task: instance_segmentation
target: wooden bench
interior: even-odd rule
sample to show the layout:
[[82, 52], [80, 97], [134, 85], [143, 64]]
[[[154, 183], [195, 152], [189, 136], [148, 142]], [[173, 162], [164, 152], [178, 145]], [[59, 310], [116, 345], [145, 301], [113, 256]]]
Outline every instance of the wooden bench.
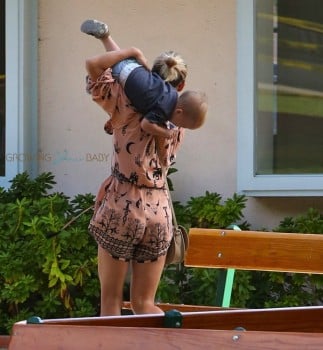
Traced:
[[121, 350], [128, 349], [142, 349], [169, 350], [173, 349], [190, 350], [203, 348], [227, 350], [236, 349], [244, 350], [257, 349], [302, 349], [321, 350], [323, 342], [323, 307], [304, 307], [302, 308], [285, 308], [252, 310], [244, 309], [233, 310], [199, 311], [168, 314], [175, 311], [170, 310], [163, 315], [148, 315], [59, 319], [28, 321], [17, 322], [13, 328], [9, 350], [25, 350], [44, 349], [49, 350], [66, 349], [70, 350], [107, 349]]
[[[42, 320], [38, 318], [19, 322], [14, 325], [8, 350], [33, 350], [37, 348], [49, 350], [64, 349], [72, 350], [112, 348], [116, 350], [138, 348], [142, 349], [167, 350], [175, 349], [190, 350], [202, 348], [228, 350], [235, 349], [245, 350], [256, 349], [302, 349], [321, 350], [323, 342], [323, 306], [258, 309], [233, 309], [229, 308], [163, 304], [165, 315], [134, 315], [114, 317], [98, 317]], [[185, 261], [185, 266], [196, 267], [220, 268], [222, 272], [234, 271], [235, 269], [313, 273], [323, 274], [323, 235], [318, 235], [226, 230], [200, 229], [190, 229], [190, 244]], [[226, 284], [227, 289], [232, 287], [232, 281]]]
[[185, 260], [185, 266], [191, 267], [220, 268], [221, 272], [216, 299], [216, 305], [228, 307], [230, 306], [231, 293], [235, 269], [246, 270], [272, 271], [302, 273], [319, 274], [323, 274], [323, 235], [317, 234], [302, 234], [288, 233], [213, 229], [192, 228], [189, 233], [190, 243]]

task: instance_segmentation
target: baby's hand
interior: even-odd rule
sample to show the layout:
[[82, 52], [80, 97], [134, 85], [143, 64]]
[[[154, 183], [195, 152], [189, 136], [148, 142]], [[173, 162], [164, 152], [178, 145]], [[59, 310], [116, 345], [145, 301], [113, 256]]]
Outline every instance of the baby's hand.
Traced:
[[111, 121], [112, 120], [109, 120], [105, 123], [104, 128], [105, 132], [111, 135], [113, 134], [113, 127]]
[[174, 129], [169, 129], [167, 130], [168, 134], [167, 138], [170, 139], [174, 137], [175, 136], [177, 136], [177, 133], [178, 129], [176, 128]]

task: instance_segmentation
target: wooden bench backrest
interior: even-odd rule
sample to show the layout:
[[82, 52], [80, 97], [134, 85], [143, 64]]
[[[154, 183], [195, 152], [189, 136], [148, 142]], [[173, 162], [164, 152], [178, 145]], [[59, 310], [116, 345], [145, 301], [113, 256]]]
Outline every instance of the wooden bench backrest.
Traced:
[[323, 235], [317, 234], [303, 234], [253, 231], [240, 231], [221, 229], [212, 229], [192, 228], [189, 233], [190, 243], [185, 259], [185, 266], [192, 267], [229, 268], [247, 270], [275, 271], [323, 274]]

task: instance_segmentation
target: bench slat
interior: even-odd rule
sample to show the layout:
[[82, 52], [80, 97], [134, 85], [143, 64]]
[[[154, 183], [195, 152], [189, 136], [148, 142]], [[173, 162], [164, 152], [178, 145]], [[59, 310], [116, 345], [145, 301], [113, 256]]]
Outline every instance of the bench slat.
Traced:
[[259, 349], [275, 350], [279, 349], [290, 350], [301, 349], [322, 350], [322, 334], [312, 333], [256, 332], [223, 331], [219, 330], [175, 329], [135, 328], [79, 326], [75, 327], [51, 325], [47, 327], [32, 326], [27, 328], [16, 327], [10, 343], [9, 350], [27, 350], [42, 349], [51, 350], [64, 349], [73, 350], [106, 349], [122, 350], [127, 349], [181, 350], [210, 349], [220, 349], [225, 350], [238, 349], [242, 350]]
[[315, 234], [303, 234], [272, 232], [248, 231], [242, 231], [214, 229], [191, 228], [189, 233], [190, 243], [185, 260], [185, 266], [192, 267], [229, 268], [248, 270], [275, 271], [287, 272], [310, 273], [323, 274], [323, 235]]
[[[197, 329], [233, 330], [238, 327], [242, 327], [250, 331], [269, 331], [292, 332], [317, 332], [323, 333], [323, 306], [321, 307], [309, 307], [254, 309], [221, 309], [213, 311], [202, 311], [182, 312], [183, 320], [182, 328]], [[38, 325], [40, 329], [49, 325], [89, 326], [114, 327], [145, 327], [164, 328], [164, 314], [157, 314], [155, 315], [145, 315], [115, 316], [80, 318], [50, 319], [45, 320]], [[27, 327], [30, 326], [23, 321], [14, 324]]]

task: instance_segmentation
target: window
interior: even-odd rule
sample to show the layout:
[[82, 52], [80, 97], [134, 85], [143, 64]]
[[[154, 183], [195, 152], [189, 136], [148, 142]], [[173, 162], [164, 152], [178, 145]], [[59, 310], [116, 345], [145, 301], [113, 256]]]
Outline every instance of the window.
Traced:
[[0, 0], [0, 177], [5, 175], [5, 118], [5, 81], [6, 83], [5, 76], [5, 0]]
[[0, 0], [0, 24], [1, 28], [0, 37], [0, 74], [1, 78], [0, 93], [1, 102], [0, 107], [0, 187], [7, 187], [11, 179], [19, 172], [27, 171], [32, 175], [37, 174], [37, 157], [33, 156], [37, 147], [37, 31], [37, 0], [22, 1], [18, 0]]
[[238, 0], [238, 176], [238, 190], [254, 196], [280, 196], [295, 195], [317, 196], [323, 194], [323, 32], [323, 3], [319, 0]]

